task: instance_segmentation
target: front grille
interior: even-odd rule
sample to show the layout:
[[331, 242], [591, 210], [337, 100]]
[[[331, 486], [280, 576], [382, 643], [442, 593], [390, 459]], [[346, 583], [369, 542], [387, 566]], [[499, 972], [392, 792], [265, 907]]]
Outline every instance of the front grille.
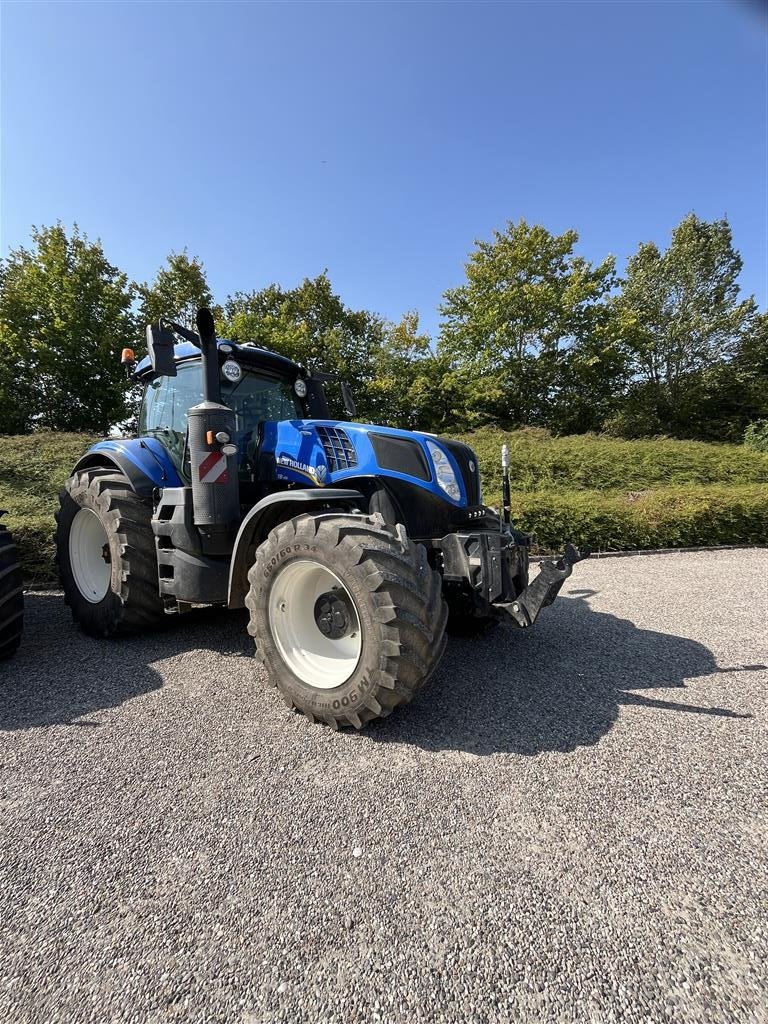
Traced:
[[322, 444], [328, 463], [328, 467], [330, 472], [352, 468], [358, 464], [355, 450], [347, 434], [343, 429], [335, 427], [317, 426], [316, 430]]
[[385, 434], [369, 433], [369, 438], [377, 458], [378, 465], [383, 469], [393, 470], [426, 481], [430, 480], [431, 474], [423, 449], [415, 440]]

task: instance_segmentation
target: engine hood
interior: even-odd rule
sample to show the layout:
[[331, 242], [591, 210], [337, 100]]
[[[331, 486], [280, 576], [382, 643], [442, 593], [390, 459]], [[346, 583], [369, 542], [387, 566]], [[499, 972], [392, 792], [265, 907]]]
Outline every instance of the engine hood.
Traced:
[[[322, 487], [349, 482], [358, 477], [391, 477], [419, 486], [458, 507], [479, 503], [479, 476], [473, 452], [461, 443], [427, 434], [374, 425], [332, 420], [291, 420], [264, 423], [259, 450], [262, 470], [270, 473], [278, 480], [299, 485]], [[435, 445], [453, 470], [459, 493], [457, 497], [450, 496], [437, 480]]]

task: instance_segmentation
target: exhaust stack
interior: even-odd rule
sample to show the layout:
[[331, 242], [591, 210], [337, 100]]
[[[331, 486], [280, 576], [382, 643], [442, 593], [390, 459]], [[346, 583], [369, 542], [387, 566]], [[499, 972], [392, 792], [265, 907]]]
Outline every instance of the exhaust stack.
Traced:
[[200, 532], [204, 553], [212, 556], [229, 554], [233, 537], [240, 520], [238, 465], [239, 457], [235, 442], [235, 417], [233, 411], [221, 402], [221, 390], [214, 321], [210, 310], [203, 308], [198, 311], [196, 318], [202, 359], [204, 401], [188, 410], [188, 439], [192, 477], [193, 519]]

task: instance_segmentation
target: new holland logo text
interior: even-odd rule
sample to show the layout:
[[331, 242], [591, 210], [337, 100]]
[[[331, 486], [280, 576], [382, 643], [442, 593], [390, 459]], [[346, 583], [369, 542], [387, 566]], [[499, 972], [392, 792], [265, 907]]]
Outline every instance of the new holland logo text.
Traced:
[[314, 467], [293, 458], [285, 454], [281, 454], [276, 457], [278, 472], [278, 478], [283, 478], [279, 471], [280, 468], [287, 469], [304, 476], [308, 477], [320, 486], [324, 484], [327, 474], [327, 468], [323, 465]]

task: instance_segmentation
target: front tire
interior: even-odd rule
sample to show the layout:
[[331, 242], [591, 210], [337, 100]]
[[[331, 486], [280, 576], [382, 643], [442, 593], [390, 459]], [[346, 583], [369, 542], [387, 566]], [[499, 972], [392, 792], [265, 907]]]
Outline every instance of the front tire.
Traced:
[[315, 517], [306, 514], [277, 526], [258, 549], [255, 563], [248, 574], [250, 588], [245, 601], [250, 613], [249, 629], [270, 678], [288, 705], [303, 712], [310, 720], [358, 728], [408, 702], [433, 674], [444, 652], [447, 613], [440, 575], [430, 567], [424, 547], [409, 540], [402, 526], [389, 527], [381, 515], [338, 514]]
[[159, 590], [156, 552], [151, 523], [151, 502], [136, 494], [125, 477], [110, 469], [96, 468], [76, 473], [66, 481], [60, 495], [60, 508], [56, 515], [56, 544], [58, 565], [66, 602], [70, 607], [74, 619], [90, 636], [105, 637], [152, 630], [163, 624], [165, 616]]
[[22, 579], [15, 546], [11, 534], [5, 526], [0, 523], [0, 660], [11, 656], [18, 648], [21, 641], [23, 625], [23, 594]]

